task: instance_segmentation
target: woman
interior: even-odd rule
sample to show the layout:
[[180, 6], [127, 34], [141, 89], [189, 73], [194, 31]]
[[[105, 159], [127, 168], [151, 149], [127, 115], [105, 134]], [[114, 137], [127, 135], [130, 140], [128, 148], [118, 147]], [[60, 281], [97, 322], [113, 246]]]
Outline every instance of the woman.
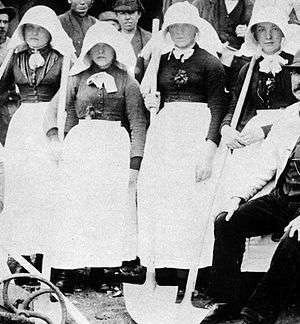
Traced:
[[[56, 172], [56, 163], [51, 156], [48, 142], [44, 135], [42, 126], [44, 113], [48, 103], [60, 87], [61, 71], [64, 55], [70, 55], [73, 47], [71, 41], [63, 30], [55, 13], [50, 8], [43, 6], [36, 6], [27, 11], [11, 39], [10, 47], [15, 50], [9, 62], [0, 84], [0, 94], [6, 91], [13, 85], [18, 87], [22, 104], [13, 116], [8, 129], [5, 150], [5, 206], [2, 223], [3, 232], [1, 236], [4, 246], [8, 246], [20, 253], [32, 254], [37, 252], [41, 254], [47, 251], [51, 238], [51, 223], [54, 210], [53, 201]], [[41, 255], [34, 257], [36, 264], [41, 263]]]
[[[61, 197], [66, 198], [55, 222], [58, 226], [56, 237], [60, 243], [52, 265], [59, 269], [73, 269], [83, 267], [119, 267], [123, 260], [130, 260], [136, 258], [136, 220], [129, 217], [128, 201], [128, 178], [130, 186], [135, 183], [143, 154], [146, 130], [146, 115], [138, 84], [127, 72], [123, 64], [132, 49], [122, 40], [119, 32], [107, 22], [100, 22], [91, 27], [86, 34], [80, 56], [72, 68], [67, 93], [66, 112], [67, 110], [66, 129], [67, 134], [61, 167], [63, 188]], [[45, 120], [47, 134], [51, 140], [57, 141], [56, 119], [58, 99], [54, 98]], [[66, 284], [71, 291], [73, 283], [69, 280]], [[122, 127], [121, 123], [128, 125], [128, 132]]]
[[[289, 72], [281, 67], [293, 61], [293, 56], [283, 50], [287, 47], [290, 39], [287, 27], [287, 18], [285, 14], [277, 9], [272, 7], [268, 7], [258, 12], [257, 10], [250, 23], [246, 36], [245, 47], [249, 48], [258, 58], [254, 66], [253, 72], [247, 94], [238, 123], [236, 130], [230, 126], [232, 118], [238, 99], [249, 65], [245, 65], [241, 70], [237, 80], [233, 98], [230, 104], [229, 110], [222, 123], [221, 133], [225, 143], [230, 149], [240, 149], [233, 154], [232, 165], [227, 171], [228, 181], [232, 182], [235, 178], [238, 182], [240, 172], [248, 168], [252, 162], [255, 163], [253, 156], [259, 152], [260, 144], [267, 135], [271, 128], [273, 121], [280, 117], [281, 109], [293, 104], [296, 100], [292, 93], [290, 77]], [[224, 184], [229, 184], [225, 180]]]
[[157, 78], [160, 95], [160, 103], [158, 97], [154, 98], [152, 94], [146, 94], [145, 99], [146, 107], [150, 108], [154, 107], [158, 112], [148, 130], [145, 154], [140, 173], [138, 187], [139, 249], [139, 255], [142, 265], [151, 267], [188, 269], [198, 263], [202, 248], [202, 237], [206, 231], [208, 219], [207, 204], [211, 195], [212, 183], [211, 176], [214, 171], [214, 160], [220, 139], [219, 130], [220, 124], [226, 112], [224, 85], [224, 71], [221, 63], [217, 58], [202, 48], [202, 26], [206, 24], [199, 16], [196, 8], [187, 2], [180, 2], [170, 6], [165, 15], [164, 22], [162, 29], [165, 35], [171, 38], [173, 45], [172, 50], [161, 56]]

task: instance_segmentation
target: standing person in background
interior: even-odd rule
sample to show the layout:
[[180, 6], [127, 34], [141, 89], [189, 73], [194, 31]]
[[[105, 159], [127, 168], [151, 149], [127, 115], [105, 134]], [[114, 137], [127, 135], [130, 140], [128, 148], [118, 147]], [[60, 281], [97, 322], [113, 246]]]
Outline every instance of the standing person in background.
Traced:
[[193, 5], [197, 7], [200, 16], [210, 22], [216, 30], [222, 42], [224, 43], [228, 42], [228, 45], [236, 49], [239, 49], [244, 41], [245, 34], [251, 15], [247, 6], [246, 0], [194, 0]]
[[[4, 145], [7, 131], [10, 119], [13, 114], [18, 106], [18, 97], [15, 91], [15, 86], [12, 86], [12, 88], [7, 90], [5, 93], [1, 94], [0, 99], [0, 141], [2, 145]], [[7, 36], [8, 31], [10, 22], [16, 16], [16, 12], [14, 8], [10, 7], [5, 7], [0, 4], [0, 65], [2, 65], [4, 59], [7, 54], [8, 50], [8, 45], [9, 39]]]
[[193, 3], [199, 11], [199, 16], [210, 22], [217, 32], [221, 41], [224, 45], [221, 53], [221, 60], [224, 66], [226, 74], [226, 88], [230, 91], [234, 88], [233, 81], [234, 79], [235, 81], [240, 68], [248, 61], [243, 58], [237, 57], [238, 51], [243, 43], [248, 24], [251, 17], [252, 5], [248, 0], [194, 0]]
[[[113, 10], [116, 12], [117, 18], [121, 27], [121, 32], [123, 37], [129, 42], [130, 42], [134, 50], [136, 58], [138, 56], [151, 37], [151, 33], [146, 31], [137, 25], [140, 17], [141, 17], [141, 14], [144, 10], [142, 3], [138, 0], [116, 0], [113, 6]], [[138, 73], [144, 74], [145, 69], [147, 64], [143, 61], [138, 67], [140, 71]], [[137, 74], [136, 70], [134, 74]]]
[[96, 23], [97, 19], [89, 15], [88, 16], [88, 11], [92, 4], [94, 0], [68, 0], [71, 6], [69, 11], [59, 16], [59, 19], [64, 29], [69, 36], [72, 40], [76, 51], [76, 55], [79, 56], [81, 51], [82, 46], [84, 37], [87, 31], [92, 25]]

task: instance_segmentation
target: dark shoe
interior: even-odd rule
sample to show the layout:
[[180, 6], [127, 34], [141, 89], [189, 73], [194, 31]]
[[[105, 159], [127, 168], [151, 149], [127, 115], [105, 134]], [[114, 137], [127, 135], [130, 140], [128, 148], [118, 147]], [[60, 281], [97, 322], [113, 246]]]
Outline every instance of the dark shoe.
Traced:
[[123, 294], [122, 290], [120, 286], [114, 286], [113, 288], [113, 292], [112, 297], [114, 298], [118, 297], [122, 297], [123, 295]]
[[55, 286], [59, 288], [62, 293], [67, 294], [74, 294], [75, 278], [74, 270], [70, 270], [60, 269], [51, 268], [50, 280]]
[[240, 313], [242, 318], [242, 323], [249, 324], [272, 324], [276, 322], [276, 319], [273, 313], [269, 316], [268, 320], [259, 314], [259, 313], [252, 309], [248, 307], [244, 307], [241, 311]]
[[224, 322], [222, 321], [227, 321], [236, 318], [238, 315], [238, 310], [230, 304], [224, 303], [217, 303], [213, 305], [208, 304], [208, 309], [209, 307], [210, 311], [206, 317], [205, 317], [201, 323], [202, 324], [216, 324]]
[[125, 283], [137, 284], [141, 285], [145, 283], [146, 279], [146, 274], [147, 270], [146, 267], [145, 267], [138, 265], [139, 266], [131, 267], [124, 266], [119, 269], [119, 274], [120, 282]]
[[84, 268], [81, 268], [73, 270], [74, 282], [74, 291], [77, 292], [81, 292], [87, 288], [87, 278], [86, 269]]

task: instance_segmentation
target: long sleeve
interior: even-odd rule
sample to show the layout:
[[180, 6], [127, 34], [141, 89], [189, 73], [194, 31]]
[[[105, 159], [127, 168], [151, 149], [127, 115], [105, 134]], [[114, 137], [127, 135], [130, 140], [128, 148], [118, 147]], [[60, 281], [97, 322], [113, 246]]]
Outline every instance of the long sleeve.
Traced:
[[[69, 77], [67, 90], [66, 97], [66, 114], [67, 112], [65, 127], [65, 133], [68, 133], [70, 129], [78, 123], [78, 119], [74, 104], [76, 96], [77, 87], [78, 79], [75, 75], [71, 77]], [[45, 113], [44, 122], [44, 130], [46, 134], [53, 129], [57, 129], [57, 113], [59, 102], [60, 91], [58, 91], [51, 101]]]
[[130, 154], [131, 158], [138, 157], [143, 157], [144, 149], [146, 134], [146, 112], [145, 108], [143, 104], [143, 99], [141, 94], [139, 88], [138, 82], [129, 76], [128, 76], [126, 81], [125, 90], [125, 95], [126, 111], [131, 133], [131, 152]]
[[216, 64], [211, 64], [207, 66], [207, 81], [206, 86], [207, 88], [208, 106], [211, 112], [211, 120], [208, 132], [206, 139], [208, 139], [214, 142], [218, 145], [220, 141], [220, 134], [219, 132], [221, 123], [227, 111], [227, 106], [225, 90], [225, 73], [223, 68], [221, 64], [216, 60]]

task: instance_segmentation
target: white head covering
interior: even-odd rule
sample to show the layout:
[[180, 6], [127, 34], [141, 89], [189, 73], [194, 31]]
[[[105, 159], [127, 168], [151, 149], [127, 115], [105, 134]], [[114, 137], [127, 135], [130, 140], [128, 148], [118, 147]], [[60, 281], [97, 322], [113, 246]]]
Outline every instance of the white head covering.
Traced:
[[245, 36], [245, 41], [240, 52], [246, 56], [251, 56], [255, 54], [259, 48], [259, 43], [255, 40], [253, 30], [254, 25], [264, 22], [268, 22], [276, 24], [281, 30], [284, 36], [282, 42], [281, 49], [284, 50], [291, 41], [291, 37], [288, 26], [288, 17], [285, 11], [279, 9], [275, 7], [263, 7], [259, 10], [254, 10]]
[[82, 48], [81, 53], [71, 69], [70, 75], [75, 75], [87, 69], [92, 65], [92, 61], [88, 53], [96, 44], [103, 43], [110, 45], [115, 51], [116, 55], [117, 62], [122, 63], [126, 68], [133, 67], [135, 64], [136, 58], [132, 47], [129, 43], [125, 41], [120, 32], [118, 32], [114, 26], [107, 22], [98, 22], [90, 27], [87, 32], [84, 39]]
[[19, 24], [12, 37], [9, 44], [9, 48], [21, 48], [27, 46], [24, 39], [23, 28], [25, 24], [33, 24], [38, 25], [46, 29], [50, 33], [51, 37], [51, 46], [56, 50], [62, 55], [75, 53], [72, 41], [63, 29], [61, 24], [57, 16], [54, 11], [50, 8], [46, 6], [34, 6], [27, 11], [24, 15]]
[[175, 3], [168, 8], [164, 17], [164, 22], [161, 31], [150, 40], [143, 49], [140, 55], [146, 59], [148, 59], [152, 52], [153, 48], [160, 48], [163, 55], [164, 54], [170, 52], [174, 48], [174, 44], [168, 32], [168, 27], [174, 24], [184, 23], [194, 25], [198, 30], [195, 40], [200, 47], [206, 50], [213, 55], [217, 57], [217, 52], [220, 52], [222, 48], [222, 44], [216, 31], [211, 24], [199, 16], [198, 9], [187, 1]]
[[168, 32], [168, 27], [174, 24], [189, 24], [194, 26], [199, 30], [195, 39], [200, 48], [202, 48], [214, 55], [217, 56], [217, 52], [221, 51], [222, 45], [220, 40], [216, 31], [211, 24], [204, 19], [199, 17], [198, 9], [187, 1], [175, 3], [168, 8], [165, 14], [164, 18], [164, 22], [162, 26], [163, 31], [166, 35], [166, 40], [169, 46], [174, 46], [172, 41]]
[[[240, 52], [247, 56], [251, 56], [255, 54], [257, 57], [262, 56], [264, 59], [260, 63], [260, 71], [267, 73], [271, 73], [274, 75], [281, 71], [283, 65], [287, 64], [289, 62], [282, 58], [279, 54], [282, 49], [288, 52], [287, 46], [290, 42], [291, 44], [290, 33], [288, 26], [288, 17], [287, 13], [283, 10], [276, 7], [261, 7], [260, 10], [254, 10], [245, 37], [245, 42]], [[274, 54], [268, 55], [262, 51], [257, 40], [255, 39], [253, 27], [258, 24], [263, 22], [267, 22], [275, 24], [280, 28], [284, 36], [282, 40], [281, 47], [280, 51]]]

